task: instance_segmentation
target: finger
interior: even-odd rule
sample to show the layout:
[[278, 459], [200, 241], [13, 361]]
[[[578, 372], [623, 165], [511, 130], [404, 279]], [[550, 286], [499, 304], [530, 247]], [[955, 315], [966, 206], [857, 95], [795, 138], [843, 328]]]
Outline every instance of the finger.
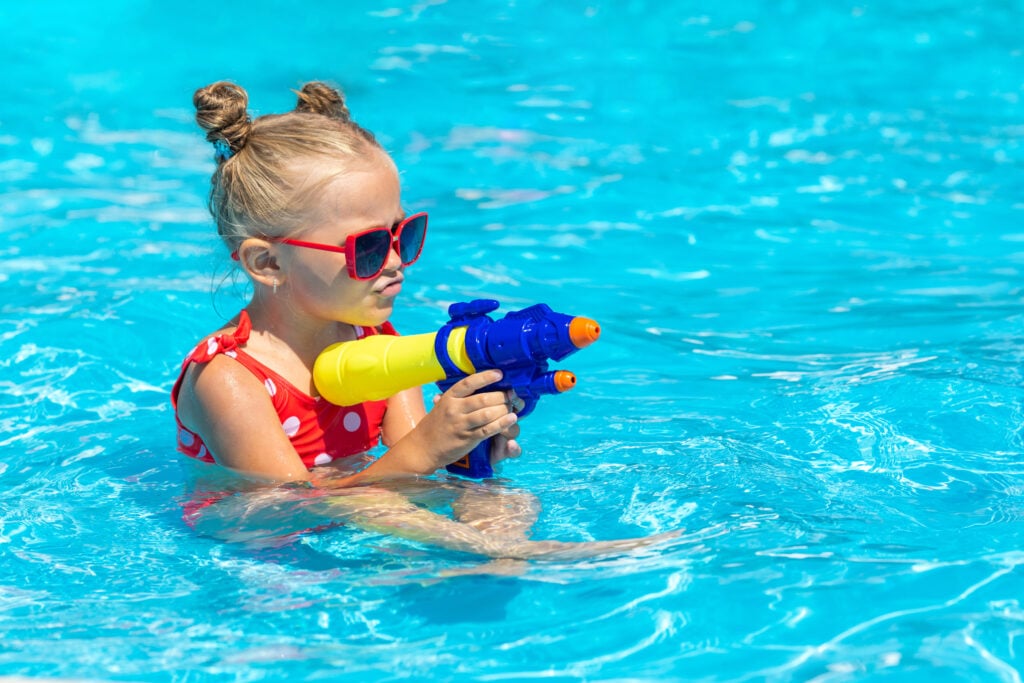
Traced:
[[500, 370], [494, 369], [472, 374], [461, 380], [448, 389], [448, 393], [453, 396], [459, 398], [464, 398], [472, 395], [481, 389], [500, 380], [503, 376]]
[[510, 439], [503, 439], [503, 454], [505, 458], [518, 458], [522, 453], [522, 449], [516, 440]]
[[490, 460], [492, 465], [495, 465], [506, 459], [519, 457], [522, 451], [517, 442], [505, 438], [500, 435], [492, 439], [492, 444], [490, 452]]
[[520, 434], [520, 428], [518, 423], [508, 428], [501, 433], [501, 437], [502, 436], [509, 439], [513, 439], [517, 438]]
[[500, 408], [499, 414], [505, 413], [509, 412], [504, 392], [481, 392], [465, 398], [457, 399], [462, 405], [461, 411], [467, 414], [491, 408]]
[[501, 435], [497, 435], [491, 439], [491, 443], [489, 453], [489, 460], [492, 466], [497, 464], [506, 458], [507, 446], [508, 441]]
[[471, 432], [481, 438], [487, 438], [498, 435], [511, 428], [516, 424], [518, 417], [514, 413], [510, 413], [502, 406], [489, 407], [475, 411], [467, 416]]

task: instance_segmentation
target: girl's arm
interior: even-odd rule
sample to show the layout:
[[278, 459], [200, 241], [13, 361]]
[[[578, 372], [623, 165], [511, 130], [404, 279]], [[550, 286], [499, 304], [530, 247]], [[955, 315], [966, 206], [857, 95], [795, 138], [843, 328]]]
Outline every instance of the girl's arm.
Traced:
[[391, 447], [416, 427], [426, 414], [422, 388], [416, 387], [398, 393], [387, 400], [387, 407], [382, 426], [382, 440], [385, 446]]
[[178, 417], [186, 427], [199, 435], [218, 464], [240, 472], [275, 481], [310, 480], [310, 474], [281, 427], [280, 420], [263, 383], [239, 363], [219, 355], [204, 363], [194, 363], [189, 367], [178, 396]]

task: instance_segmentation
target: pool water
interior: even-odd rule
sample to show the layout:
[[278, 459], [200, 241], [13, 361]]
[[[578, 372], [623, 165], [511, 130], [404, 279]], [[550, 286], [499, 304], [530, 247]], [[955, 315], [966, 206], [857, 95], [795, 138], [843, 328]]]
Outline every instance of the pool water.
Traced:
[[[718, 681], [1020, 681], [1024, 664], [1024, 289], [1023, 3], [930, 1], [630, 2], [314, 3], [292, 11], [276, 3], [55, 2], [0, 5], [5, 96], [0, 103], [0, 537], [0, 674], [119, 681], [393, 680]], [[538, 302], [601, 321], [601, 342], [561, 364], [580, 378], [575, 391], [546, 399], [523, 424], [524, 456], [504, 469], [508, 487], [535, 495], [544, 507], [533, 536], [586, 542], [683, 530], [681, 537], [657, 547], [582, 561], [533, 562], [496, 576], [481, 558], [344, 527], [290, 536], [302, 510], [278, 510], [258, 542], [228, 543], [197, 533], [181, 522], [190, 484], [176, 452], [168, 394], [181, 358], [197, 338], [235, 313], [246, 297], [204, 209], [213, 154], [192, 122], [191, 91], [223, 77], [243, 84], [257, 113], [284, 111], [303, 80], [330, 79], [345, 87], [354, 117], [376, 133], [401, 168], [407, 209], [431, 212], [429, 246], [409, 276], [394, 323], [406, 332], [435, 330], [451, 302], [489, 296], [511, 310]]]

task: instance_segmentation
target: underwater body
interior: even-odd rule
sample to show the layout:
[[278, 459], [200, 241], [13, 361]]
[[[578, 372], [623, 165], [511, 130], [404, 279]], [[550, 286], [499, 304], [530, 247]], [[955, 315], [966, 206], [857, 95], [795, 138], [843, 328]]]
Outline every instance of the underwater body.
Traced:
[[[1024, 660], [1024, 464], [1022, 432], [1024, 142], [1022, 2], [649, 2], [319, 3], [291, 12], [270, 3], [165, 6], [122, 1], [0, 7], [7, 96], [0, 105], [0, 402], [1, 675], [127, 681], [438, 680], [823, 681], [899, 680], [1019, 681]], [[329, 79], [344, 88], [354, 117], [377, 136], [399, 167], [407, 211], [430, 211], [431, 229], [422, 258], [410, 268], [393, 322], [404, 335], [437, 331], [451, 303], [488, 297], [511, 311], [542, 302], [601, 322], [601, 341], [562, 364], [579, 378], [573, 391], [545, 398], [522, 425], [523, 457], [504, 465], [501, 485], [540, 501], [535, 539], [607, 540], [683, 531], [667, 544], [583, 560], [532, 561], [505, 572], [483, 558], [343, 525], [308, 532], [301, 498], [275, 507], [240, 496], [237, 510], [256, 519], [229, 543], [182, 520], [194, 490], [175, 444], [169, 392], [182, 359], [198, 338], [236, 313], [248, 297], [205, 208], [214, 153], [192, 120], [192, 90], [225, 77], [247, 88], [254, 113], [287, 110], [304, 80]]]

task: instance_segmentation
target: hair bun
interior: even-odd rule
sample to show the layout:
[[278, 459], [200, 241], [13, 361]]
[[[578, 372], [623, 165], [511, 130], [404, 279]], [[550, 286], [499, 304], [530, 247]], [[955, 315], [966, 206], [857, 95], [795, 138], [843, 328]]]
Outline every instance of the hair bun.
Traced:
[[[252, 124], [247, 110], [248, 96], [244, 89], [228, 81], [220, 81], [200, 89], [194, 93], [193, 102], [196, 109], [196, 121], [201, 128], [206, 131], [206, 140], [216, 144], [221, 141], [227, 144], [233, 154], [245, 146]], [[231, 155], [222, 155], [218, 149], [218, 158], [226, 158]]]
[[296, 92], [298, 99], [295, 111], [299, 112], [314, 113], [322, 115], [345, 122], [351, 122], [350, 113], [345, 103], [344, 96], [341, 90], [321, 81], [313, 81], [305, 84], [302, 89]]

